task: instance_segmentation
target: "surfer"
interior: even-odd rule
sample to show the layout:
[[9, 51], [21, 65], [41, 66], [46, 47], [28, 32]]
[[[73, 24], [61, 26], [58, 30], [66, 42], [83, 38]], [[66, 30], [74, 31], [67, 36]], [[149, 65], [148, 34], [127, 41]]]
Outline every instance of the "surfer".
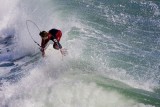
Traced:
[[38, 34], [40, 35], [42, 39], [41, 44], [41, 49], [42, 55], [44, 58], [45, 52], [45, 48], [47, 44], [49, 41], [50, 40], [52, 40], [54, 42], [53, 47], [54, 49], [59, 50], [60, 50], [61, 54], [64, 55], [65, 55], [65, 53], [63, 49], [62, 48], [62, 44], [61, 46], [60, 41], [62, 34], [61, 30], [56, 29], [52, 29], [47, 32], [48, 31], [42, 31]]

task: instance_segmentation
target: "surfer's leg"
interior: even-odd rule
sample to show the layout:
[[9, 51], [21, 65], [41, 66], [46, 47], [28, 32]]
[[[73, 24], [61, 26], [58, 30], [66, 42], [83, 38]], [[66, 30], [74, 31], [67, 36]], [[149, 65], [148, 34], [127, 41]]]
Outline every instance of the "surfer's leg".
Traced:
[[56, 38], [58, 41], [59, 42], [61, 38], [62, 34], [63, 33], [59, 30], [56, 34]]
[[53, 47], [54, 49], [59, 50], [59, 48], [57, 44], [55, 43], [54, 42]]

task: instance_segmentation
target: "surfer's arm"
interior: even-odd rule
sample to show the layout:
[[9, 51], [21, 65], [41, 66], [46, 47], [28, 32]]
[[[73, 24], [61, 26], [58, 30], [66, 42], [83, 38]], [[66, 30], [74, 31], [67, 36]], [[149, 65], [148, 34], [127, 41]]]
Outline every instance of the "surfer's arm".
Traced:
[[42, 39], [41, 44], [41, 48], [42, 56], [46, 55], [45, 54], [45, 43], [46, 45], [45, 40]]

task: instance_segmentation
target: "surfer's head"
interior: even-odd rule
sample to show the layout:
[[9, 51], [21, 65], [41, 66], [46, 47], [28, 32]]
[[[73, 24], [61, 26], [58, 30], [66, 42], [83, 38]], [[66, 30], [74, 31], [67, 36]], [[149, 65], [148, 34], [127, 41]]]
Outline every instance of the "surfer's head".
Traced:
[[45, 37], [47, 37], [48, 33], [45, 31], [41, 31], [39, 34], [42, 38]]

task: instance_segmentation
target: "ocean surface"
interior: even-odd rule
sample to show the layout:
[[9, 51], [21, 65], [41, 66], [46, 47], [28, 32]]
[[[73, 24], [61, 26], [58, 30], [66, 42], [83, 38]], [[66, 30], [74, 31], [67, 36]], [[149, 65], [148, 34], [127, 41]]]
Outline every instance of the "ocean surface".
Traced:
[[[160, 0], [4, 0], [0, 0], [0, 107], [160, 107]], [[60, 52], [51, 48], [51, 44], [46, 50], [46, 56], [43, 58], [38, 46], [34, 42], [32, 38], [40, 44], [39, 29], [32, 23], [28, 23], [28, 27], [31, 34], [27, 31], [26, 20], [32, 20], [41, 30], [46, 30], [47, 31], [53, 28], [56, 28], [61, 30], [63, 34], [60, 42], [64, 48], [68, 49], [68, 55], [63, 57], [61, 56]]]

